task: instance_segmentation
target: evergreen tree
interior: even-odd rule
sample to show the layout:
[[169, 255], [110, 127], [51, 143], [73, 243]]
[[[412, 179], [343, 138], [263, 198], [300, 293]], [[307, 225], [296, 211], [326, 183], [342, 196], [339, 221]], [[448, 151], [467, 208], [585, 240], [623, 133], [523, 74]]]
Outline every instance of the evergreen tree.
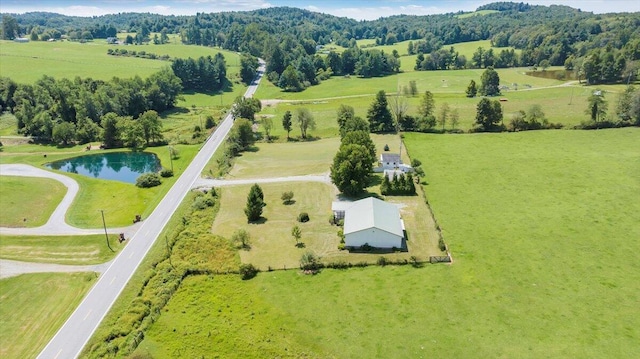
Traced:
[[264, 202], [264, 196], [262, 190], [260, 186], [255, 183], [251, 188], [247, 198], [246, 206], [244, 211], [248, 221], [251, 222], [258, 220], [262, 216], [263, 209], [266, 205]]
[[391, 194], [392, 187], [391, 186], [391, 182], [386, 174], [384, 174], [383, 179], [383, 181], [380, 187], [381, 194], [386, 195]]
[[466, 96], [470, 98], [475, 97], [477, 94], [477, 86], [475, 81], [473, 80], [471, 80], [466, 90]]
[[394, 127], [391, 113], [389, 110], [385, 92], [386, 91], [382, 90], [377, 93], [376, 98], [368, 110], [367, 116], [370, 126], [370, 132], [390, 132], [394, 130]]

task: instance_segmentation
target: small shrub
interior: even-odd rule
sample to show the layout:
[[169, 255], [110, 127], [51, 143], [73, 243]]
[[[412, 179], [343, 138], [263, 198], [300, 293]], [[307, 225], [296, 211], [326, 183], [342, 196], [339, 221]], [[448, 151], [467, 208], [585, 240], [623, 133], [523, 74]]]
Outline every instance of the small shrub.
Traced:
[[214, 201], [211, 197], [200, 196], [196, 197], [192, 205], [192, 209], [202, 210], [206, 209], [208, 207], [213, 206], [214, 202]]
[[239, 272], [241, 276], [242, 280], [246, 280], [254, 278], [257, 274], [259, 272], [257, 268], [256, 268], [251, 264], [241, 264], [239, 268]]
[[217, 197], [217, 192], [215, 188], [213, 186], [209, 192], [209, 195], [210, 193], [211, 197], [215, 197], [213, 198]]
[[439, 238], [439, 243], [438, 241], [439, 249], [444, 252], [445, 250], [446, 252], [446, 245], [443, 239], [444, 238]]
[[232, 242], [237, 248], [242, 249], [249, 249], [250, 247], [250, 235], [247, 231], [243, 229], [240, 229], [235, 231], [231, 238]]
[[202, 130], [200, 126], [199, 125], [195, 125], [194, 130], [195, 133], [200, 133]]
[[390, 150], [388, 144], [385, 144], [384, 149], [384, 151], [389, 151]]
[[214, 127], [215, 125], [215, 121], [213, 117], [214, 116], [208, 115], [206, 118], [205, 123], [205, 127], [206, 129], [210, 129]]
[[287, 205], [292, 203], [292, 200], [294, 196], [294, 193], [291, 191], [287, 191], [282, 193], [281, 198], [283, 202], [283, 204]]
[[360, 250], [367, 252], [371, 251], [374, 248], [371, 246], [367, 243], [366, 243], [360, 247]]
[[411, 166], [415, 168], [415, 167], [419, 167], [422, 164], [420, 160], [416, 159], [412, 159], [411, 162]]
[[162, 183], [160, 177], [157, 173], [147, 173], [140, 175], [136, 180], [136, 186], [142, 188], [149, 188], [157, 186], [161, 184]]
[[299, 214], [297, 220], [302, 223], [308, 222], [310, 219], [308, 213], [304, 212], [303, 212]]
[[336, 224], [336, 220], [334, 215], [332, 213], [329, 217], [329, 222], [331, 225], [335, 225]]
[[381, 266], [384, 266], [388, 264], [388, 260], [384, 257], [379, 257], [377, 260], [377, 264]]
[[346, 246], [345, 243], [339, 243], [338, 248], [340, 250], [345, 250]]
[[161, 173], [160, 171], [160, 176], [164, 178], [172, 177], [174, 175], [173, 170], [164, 168], [166, 169], [162, 169]]

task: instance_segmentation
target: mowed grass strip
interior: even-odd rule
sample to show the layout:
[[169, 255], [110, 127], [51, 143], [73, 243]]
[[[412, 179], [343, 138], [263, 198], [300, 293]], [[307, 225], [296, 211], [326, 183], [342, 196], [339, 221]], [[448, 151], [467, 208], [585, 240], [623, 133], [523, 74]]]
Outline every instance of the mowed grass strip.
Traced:
[[113, 258], [126, 243], [119, 243], [119, 236], [114, 234], [109, 235], [109, 243], [114, 252], [108, 248], [104, 234], [100, 235], [74, 236], [13, 236], [3, 235], [0, 239], [0, 258], [20, 261], [48, 263], [82, 265], [95, 264], [101, 264]]
[[93, 273], [39, 273], [37, 274], [25, 274], [20, 276], [0, 280], [0, 343], [0, 358], [35, 358], [75, 308], [98, 277]]
[[0, 226], [5, 227], [37, 227], [45, 224], [66, 193], [67, 189], [63, 184], [55, 180], [43, 178], [7, 176], [0, 176]]

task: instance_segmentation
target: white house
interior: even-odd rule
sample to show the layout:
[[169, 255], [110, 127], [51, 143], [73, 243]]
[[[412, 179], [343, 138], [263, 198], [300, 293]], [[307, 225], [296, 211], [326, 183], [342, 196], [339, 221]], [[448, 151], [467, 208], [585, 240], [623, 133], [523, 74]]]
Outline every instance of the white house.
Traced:
[[404, 238], [403, 226], [398, 207], [375, 198], [370, 197], [352, 203], [352, 205], [345, 210], [344, 225], [345, 246], [350, 247], [359, 247], [367, 244], [373, 247], [380, 248], [402, 248], [402, 242]]
[[384, 153], [380, 155], [380, 165], [385, 169], [391, 169], [391, 170], [396, 168], [401, 164], [402, 164], [401, 156], [398, 154], [388, 153]]
[[404, 164], [403, 165], [401, 157], [399, 154], [389, 153], [384, 153], [380, 155], [380, 160], [379, 162], [380, 166], [373, 171], [376, 172], [384, 172], [388, 170], [399, 170], [404, 173], [413, 172], [413, 168], [410, 165]]

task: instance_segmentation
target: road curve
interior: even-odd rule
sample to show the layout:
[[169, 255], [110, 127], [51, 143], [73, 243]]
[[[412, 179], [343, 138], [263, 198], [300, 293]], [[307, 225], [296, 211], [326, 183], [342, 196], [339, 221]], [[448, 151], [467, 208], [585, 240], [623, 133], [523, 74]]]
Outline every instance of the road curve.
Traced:
[[[52, 179], [60, 182], [68, 188], [67, 192], [46, 223], [40, 227], [24, 228], [0, 227], [0, 235], [77, 235], [100, 234], [104, 233], [104, 228], [90, 229], [84, 229], [73, 227], [66, 223], [66, 214], [79, 190], [79, 186], [77, 182], [70, 177], [53, 172], [47, 171], [30, 165], [22, 164], [2, 164], [0, 167], [0, 175], [7, 176], [35, 177]], [[133, 225], [133, 226], [118, 228], [109, 228], [108, 233], [124, 233], [128, 236], [133, 234], [141, 225]]]
[[[229, 113], [215, 131], [207, 140], [193, 160], [151, 214], [142, 224], [140, 228], [99, 279], [87, 295], [43, 350], [38, 357], [43, 359], [56, 358], [77, 358], [82, 350], [129, 280], [183, 199], [190, 190], [213, 154], [226, 137], [233, 124], [233, 117]], [[265, 62], [260, 59], [260, 67], [258, 71], [258, 77], [254, 80], [245, 93], [245, 97], [251, 97], [256, 90], [265, 69]]]

